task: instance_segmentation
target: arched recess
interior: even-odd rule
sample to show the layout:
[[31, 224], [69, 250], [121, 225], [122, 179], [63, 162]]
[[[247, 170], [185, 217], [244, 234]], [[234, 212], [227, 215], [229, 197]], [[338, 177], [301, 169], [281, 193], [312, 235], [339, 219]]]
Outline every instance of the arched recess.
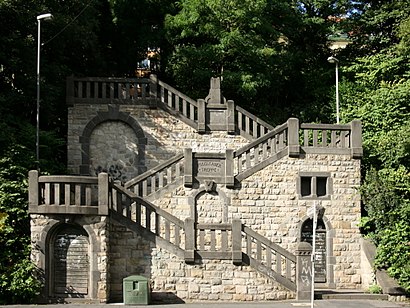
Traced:
[[[335, 231], [327, 217], [324, 215], [322, 219], [318, 219], [316, 231], [316, 248], [315, 271], [315, 283], [324, 285], [331, 288], [335, 286], [334, 279], [334, 272], [335, 258], [333, 255], [333, 239], [335, 235]], [[312, 244], [313, 232], [313, 220], [307, 216], [302, 219], [299, 225], [299, 241], [305, 241]]]
[[[230, 203], [230, 199], [226, 195], [214, 182], [210, 181], [199, 187], [199, 189], [195, 190], [188, 199], [188, 202], [190, 206], [191, 212], [190, 216], [194, 219], [195, 222], [203, 222], [201, 218], [209, 217], [208, 222], [222, 223], [226, 223], [228, 220], [228, 210]], [[200, 209], [198, 202], [202, 197], [209, 197], [201, 202], [209, 202], [208, 206], [206, 206]], [[203, 213], [200, 213], [202, 209]]]
[[68, 222], [62, 222], [68, 220], [61, 220], [46, 230], [47, 234], [45, 242], [45, 265], [46, 291], [45, 295], [49, 298], [57, 298], [72, 297], [97, 299], [97, 289], [100, 273], [98, 266], [97, 256], [100, 251], [99, 244], [94, 231], [91, 226], [87, 225], [81, 226], [72, 221]]
[[137, 159], [138, 173], [140, 174], [146, 171], [145, 162], [145, 147], [147, 143], [147, 139], [142, 129], [136, 120], [128, 113], [119, 111], [119, 106], [115, 105], [108, 105], [108, 112], [98, 112], [96, 116], [88, 122], [84, 129], [82, 134], [79, 139], [81, 146], [81, 156], [80, 175], [91, 175], [90, 164], [90, 147], [91, 135], [98, 125], [108, 121], [120, 121], [130, 126], [134, 132], [137, 139], [138, 158]]
[[83, 228], [77, 225], [62, 223], [55, 227], [51, 232], [48, 242], [48, 262], [47, 266], [48, 270], [48, 294], [52, 297], [91, 298], [92, 289], [90, 276], [91, 270], [91, 253], [90, 242], [88, 234]]

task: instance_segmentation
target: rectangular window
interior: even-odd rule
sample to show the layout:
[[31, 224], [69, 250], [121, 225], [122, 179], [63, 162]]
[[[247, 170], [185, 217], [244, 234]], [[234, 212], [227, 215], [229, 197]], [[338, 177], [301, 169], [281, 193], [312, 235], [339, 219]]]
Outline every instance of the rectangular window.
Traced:
[[301, 184], [301, 194], [303, 197], [308, 196], [310, 196], [312, 193], [312, 184], [311, 186], [312, 181], [312, 177], [302, 177], [300, 178]]
[[319, 197], [327, 195], [327, 177], [316, 177], [316, 195]]
[[330, 174], [321, 172], [320, 173], [310, 172], [306, 172], [300, 174], [298, 181], [298, 193], [301, 198], [330, 198], [332, 188]]

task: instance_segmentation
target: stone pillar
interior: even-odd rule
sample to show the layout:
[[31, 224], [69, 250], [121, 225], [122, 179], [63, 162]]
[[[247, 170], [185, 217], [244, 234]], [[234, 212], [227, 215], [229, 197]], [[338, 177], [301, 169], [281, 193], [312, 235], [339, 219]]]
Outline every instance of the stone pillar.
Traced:
[[233, 219], [232, 224], [232, 258], [233, 264], [238, 265], [242, 265], [242, 224], [240, 220], [238, 219]]
[[197, 100], [198, 108], [198, 129], [197, 127], [198, 133], [205, 133], [206, 131], [206, 107], [205, 100], [203, 99], [199, 99]]
[[299, 242], [297, 248], [295, 252], [296, 258], [296, 285], [297, 289], [296, 294], [296, 299], [299, 301], [311, 301], [311, 294], [312, 272], [312, 264], [311, 259], [312, 247], [309, 243], [305, 242]]
[[190, 148], [185, 148], [184, 151], [184, 186], [187, 187], [192, 187], [193, 183], [193, 158], [192, 149]]
[[98, 214], [101, 215], [108, 215], [109, 213], [109, 188], [110, 190], [109, 183], [109, 177], [107, 173], [100, 173], [98, 176]]
[[98, 258], [98, 267], [95, 273], [97, 276], [97, 297], [101, 303], [108, 303], [110, 296], [110, 279], [111, 281], [110, 272], [110, 250], [109, 243], [111, 238], [110, 233], [110, 220], [108, 216], [102, 216], [101, 221], [98, 232], [100, 235], [99, 243], [100, 247], [97, 258]]
[[296, 118], [289, 118], [287, 122], [288, 130], [288, 153], [289, 157], [293, 157], [298, 158], [300, 154], [299, 133], [299, 120]]
[[194, 219], [190, 218], [186, 218], [185, 221], [185, 251], [184, 258], [186, 263], [194, 263], [195, 261], [195, 236]]
[[233, 150], [231, 149], [226, 149], [225, 171], [225, 183], [228, 188], [234, 188], [235, 181], [234, 172], [234, 165]]
[[362, 139], [362, 129], [361, 122], [358, 120], [353, 120], [351, 123], [351, 145], [352, 157], [355, 158], [360, 158], [363, 156]]
[[150, 77], [150, 83], [149, 94], [151, 98], [155, 97], [156, 98], [158, 97], [157, 93], [157, 89], [158, 79], [156, 75], [155, 74], [151, 74]]
[[228, 100], [227, 103], [227, 132], [230, 134], [234, 134], [236, 130], [235, 117], [235, 105], [233, 100]]
[[29, 194], [28, 198], [29, 204], [29, 212], [32, 213], [37, 211], [39, 200], [39, 187], [38, 180], [39, 174], [37, 170], [32, 170], [30, 171], [29, 172]]

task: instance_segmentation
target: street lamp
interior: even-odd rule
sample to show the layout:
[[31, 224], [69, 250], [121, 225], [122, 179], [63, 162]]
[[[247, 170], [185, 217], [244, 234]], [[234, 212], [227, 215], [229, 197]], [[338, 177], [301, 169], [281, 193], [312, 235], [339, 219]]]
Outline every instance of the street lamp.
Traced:
[[36, 123], [36, 154], [37, 166], [39, 170], [39, 122], [40, 100], [40, 48], [41, 50], [40, 28], [41, 20], [48, 20], [52, 18], [52, 14], [48, 13], [40, 15], [37, 16], [38, 25], [37, 44], [37, 102]]
[[338, 66], [339, 60], [336, 58], [332, 56], [327, 59], [327, 60], [330, 64], [331, 63], [335, 64], [336, 84], [336, 114], [337, 124], [339, 124], [339, 100], [338, 79]]

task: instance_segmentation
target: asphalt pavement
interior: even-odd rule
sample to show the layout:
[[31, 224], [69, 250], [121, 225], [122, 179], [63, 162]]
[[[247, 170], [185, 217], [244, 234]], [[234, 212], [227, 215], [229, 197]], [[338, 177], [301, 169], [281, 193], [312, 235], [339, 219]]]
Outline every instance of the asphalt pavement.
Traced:
[[[73, 303], [67, 304], [31, 305], [14, 305], [0, 306], [3, 308], [98, 308], [135, 307], [139, 308], [146, 307], [171, 308], [284, 308], [311, 307], [311, 302], [283, 301], [271, 301], [269, 302], [220, 302], [208, 303], [210, 302], [196, 303], [168, 304], [138, 305], [125, 305], [120, 303], [114, 304], [77, 304]], [[315, 308], [397, 308], [410, 307], [409, 302], [392, 302], [384, 300], [317, 300], [313, 303]]]

